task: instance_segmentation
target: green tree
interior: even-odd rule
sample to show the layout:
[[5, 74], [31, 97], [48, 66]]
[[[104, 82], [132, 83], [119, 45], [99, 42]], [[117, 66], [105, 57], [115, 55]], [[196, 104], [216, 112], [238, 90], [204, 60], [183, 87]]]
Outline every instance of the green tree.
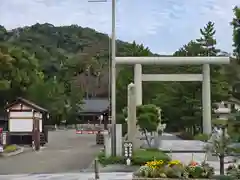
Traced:
[[[117, 79], [117, 84], [116, 82], [117, 89], [117, 93], [116, 98], [118, 103], [117, 104], [117, 110], [120, 114], [124, 107], [126, 107], [127, 103], [127, 90], [128, 84], [129, 84], [134, 81], [133, 78], [133, 66], [129, 66], [125, 65], [121, 67], [120, 67], [118, 72]], [[135, 43], [137, 42], [133, 42], [133, 43], [126, 46], [122, 51], [124, 51], [124, 54], [121, 55], [130, 56], [148, 56], [151, 54], [149, 49], [144, 47], [143, 45], [139, 45]]]
[[[179, 131], [182, 128], [190, 130], [191, 133], [198, 133], [198, 128], [201, 127], [201, 123], [202, 115], [201, 111], [202, 101], [201, 103], [202, 95], [202, 87], [201, 83], [197, 82], [186, 83], [184, 82], [176, 82], [172, 83], [164, 84], [162, 92], [158, 93], [154, 100], [154, 104], [162, 108], [163, 112], [164, 121], [167, 121], [168, 127], [167, 125], [168, 130], [170, 128], [175, 131]], [[216, 45], [216, 41], [214, 37], [215, 32], [214, 27], [214, 23], [208, 22], [204, 28], [200, 30], [201, 37], [195, 41], [191, 41], [187, 44], [174, 53], [174, 56], [216, 56], [219, 51], [215, 46]], [[217, 102], [228, 99], [229, 95], [229, 90], [230, 86], [226, 77], [224, 69], [222, 66], [211, 66], [211, 79], [212, 103], [213, 103], [212, 107], [214, 107], [214, 103]], [[174, 73], [201, 73], [203, 67], [199, 66], [187, 65], [185, 66], [172, 67]]]
[[[211, 95], [212, 99], [212, 103], [228, 100], [230, 88], [227, 77], [225, 73], [224, 68], [220, 65], [212, 65], [210, 66], [211, 70], [211, 89], [212, 93]], [[217, 56], [217, 55], [220, 51], [220, 50], [216, 48], [217, 41], [214, 37], [216, 31], [214, 28], [214, 23], [212, 22], [208, 22], [204, 28], [199, 30], [202, 36], [201, 38], [197, 39], [197, 42], [200, 43], [203, 48], [203, 53], [202, 51], [201, 55], [206, 56]]]
[[6, 102], [9, 102], [13, 100], [18, 96], [25, 96], [27, 90], [30, 85], [39, 79], [38, 73], [40, 72], [38, 62], [36, 58], [23, 49], [17, 47], [13, 47], [7, 44], [1, 44], [0, 47], [0, 68], [1, 72], [0, 75], [1, 93], [0, 97], [1, 101], [0, 100], [2, 109]]
[[148, 137], [147, 134], [149, 133], [156, 132], [157, 130], [158, 125], [160, 121], [159, 118], [158, 109], [156, 105], [152, 104], [148, 104], [146, 105], [142, 105], [137, 107], [137, 124], [140, 128], [141, 132], [143, 132], [145, 136], [149, 147], [151, 147], [151, 142]]
[[203, 29], [200, 29], [200, 32], [202, 37], [196, 40], [202, 46], [203, 52], [201, 52], [201, 55], [206, 56], [215, 56], [221, 51], [215, 47], [217, 43], [215, 38], [214, 37], [214, 36], [216, 32], [213, 21], [212, 23], [210, 20]]
[[231, 24], [233, 27], [233, 42], [234, 50], [234, 54], [238, 59], [239, 61], [240, 55], [240, 8], [237, 6], [235, 6], [233, 10], [234, 14], [233, 20], [232, 20]]
[[69, 93], [68, 93], [65, 105], [65, 109], [67, 122], [69, 124], [77, 124], [77, 120], [79, 111], [81, 110], [82, 98], [82, 93], [77, 86], [73, 83], [71, 83], [70, 88], [71, 88]]
[[224, 160], [225, 156], [229, 154], [232, 150], [230, 147], [231, 143], [232, 143], [231, 140], [230, 136], [226, 133], [226, 127], [223, 127], [220, 131], [212, 133], [212, 135], [210, 139], [209, 138], [209, 143], [206, 144], [204, 148], [205, 149], [210, 152], [215, 154], [219, 157], [220, 161], [220, 174], [223, 175], [224, 175], [224, 170], [225, 172], [224, 165]]
[[43, 75], [41, 79], [35, 83], [30, 86], [27, 91], [27, 98], [38, 104], [43, 107], [44, 107], [49, 110], [51, 117], [51, 123], [54, 124], [59, 124], [65, 114], [64, 115], [65, 102], [67, 97], [65, 96], [64, 87], [62, 83], [57, 81], [56, 78], [49, 79], [45, 81], [44, 80]]
[[232, 58], [231, 61], [230, 65], [228, 66], [227, 73], [229, 81], [233, 86], [232, 92], [234, 97], [238, 98], [239, 100], [240, 96], [240, 93], [239, 95], [240, 89], [240, 84], [239, 73], [240, 75], [239, 69], [240, 61], [240, 8], [237, 6], [235, 6], [233, 10], [234, 16], [232, 22], [231, 20], [231, 24], [233, 28], [233, 41], [234, 51], [233, 51], [236, 58]]

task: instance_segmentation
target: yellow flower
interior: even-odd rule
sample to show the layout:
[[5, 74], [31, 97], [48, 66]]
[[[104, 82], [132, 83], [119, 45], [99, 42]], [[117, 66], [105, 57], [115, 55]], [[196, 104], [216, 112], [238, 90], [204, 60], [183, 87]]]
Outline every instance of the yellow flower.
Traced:
[[177, 160], [173, 160], [167, 163], [169, 164], [167, 165], [171, 166], [178, 165], [182, 165], [181, 161]]
[[156, 169], [154, 168], [159, 168], [163, 166], [164, 162], [163, 160], [160, 160], [156, 161], [152, 161], [146, 162], [146, 164], [145, 165], [151, 168]]
[[158, 162], [159, 164], [163, 164], [165, 162], [163, 160], [159, 160]]

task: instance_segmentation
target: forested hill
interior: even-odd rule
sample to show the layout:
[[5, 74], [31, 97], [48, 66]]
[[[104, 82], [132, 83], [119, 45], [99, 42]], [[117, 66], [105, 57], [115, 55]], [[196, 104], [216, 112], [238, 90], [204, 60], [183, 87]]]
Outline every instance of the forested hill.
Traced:
[[[19, 96], [25, 97], [50, 110], [51, 114], [57, 119], [61, 119], [70, 114], [74, 114], [79, 108], [76, 104], [80, 104], [83, 97], [108, 97], [109, 93], [109, 76], [110, 38], [106, 35], [89, 28], [85, 28], [75, 25], [57, 27], [46, 23], [44, 24], [37, 24], [27, 27], [19, 28], [8, 31], [2, 26], [0, 26], [0, 71], [1, 75], [0, 80], [0, 108], [3, 109], [7, 102], [11, 101]], [[128, 43], [117, 40], [116, 44], [118, 56], [130, 56], [134, 55], [139, 51], [144, 53], [144, 55], [152, 55], [149, 49], [135, 43]]]
[[[1, 34], [0, 35], [1, 40], [7, 43], [24, 49], [31, 54], [33, 54], [38, 61], [41, 69], [45, 74], [47, 76], [58, 76], [60, 71], [65, 67], [69, 66], [74, 67], [75, 65], [79, 65], [75, 73], [78, 73], [78, 83], [84, 90], [82, 91], [88, 91], [90, 95], [102, 95], [106, 96], [107, 92], [108, 74], [109, 46], [109, 37], [105, 34], [100, 33], [90, 28], [84, 28], [75, 25], [58, 27], [45, 23], [47, 24], [36, 24], [30, 27], [18, 28], [8, 32], [2, 26], [0, 29]], [[126, 50], [130, 44], [119, 41], [117, 41], [117, 48], [119, 53], [127, 52]], [[90, 71], [87, 78], [85, 77], [87, 72], [86, 73], [87, 66], [90, 66]]]
[[[83, 97], [107, 97], [109, 93], [109, 85], [108, 81], [110, 40], [108, 36], [89, 28], [83, 28], [75, 25], [58, 27], [45, 23], [47, 24], [36, 24], [29, 27], [19, 28], [9, 31], [0, 25], [0, 104], [1, 109], [8, 102], [19, 96], [25, 97], [48, 109], [51, 113], [53, 119], [57, 121], [64, 119], [74, 120], [80, 104]], [[144, 103], [154, 103], [163, 109], [166, 120], [177, 119], [181, 118], [186, 124], [190, 121], [194, 122], [190, 117], [195, 116], [201, 118], [195, 114], [199, 111], [201, 100], [201, 83], [182, 83], [170, 82], [168, 83], [144, 83]], [[221, 51], [215, 47], [217, 42], [214, 38], [214, 23], [210, 22], [200, 31], [199, 37], [195, 40], [189, 42], [173, 54], [175, 56], [196, 56], [209, 54], [215, 56]], [[234, 70], [229, 71], [221, 66], [212, 66], [212, 102], [228, 99], [229, 91], [232, 81], [238, 79]], [[121, 112], [127, 101], [126, 95], [127, 89], [127, 84], [133, 81], [132, 67], [127, 66], [118, 70], [117, 89], [117, 111]], [[151, 56], [154, 54], [150, 50], [142, 45], [117, 41], [117, 56]], [[144, 73], [196, 73], [201, 72], [201, 67], [197, 66], [173, 67], [168, 67], [148, 66], [143, 69]]]

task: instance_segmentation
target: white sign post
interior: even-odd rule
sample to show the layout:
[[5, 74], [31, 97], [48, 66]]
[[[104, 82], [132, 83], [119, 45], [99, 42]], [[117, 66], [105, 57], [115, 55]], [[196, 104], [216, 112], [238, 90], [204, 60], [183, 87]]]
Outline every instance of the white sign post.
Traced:
[[129, 167], [131, 164], [131, 160], [133, 148], [133, 146], [132, 142], [124, 142], [124, 155], [126, 158], [126, 163]]
[[7, 143], [7, 136], [6, 132], [3, 132], [2, 135], [2, 144], [4, 147]]
[[0, 153], [4, 152], [3, 151], [3, 147], [4, 146], [0, 145]]

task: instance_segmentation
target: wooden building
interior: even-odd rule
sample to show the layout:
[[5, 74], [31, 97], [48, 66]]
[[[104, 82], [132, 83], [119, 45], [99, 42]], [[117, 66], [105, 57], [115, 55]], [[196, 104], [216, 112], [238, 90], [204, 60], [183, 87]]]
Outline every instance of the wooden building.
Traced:
[[[88, 124], [86, 123], [93, 124], [108, 124], [109, 114], [109, 108], [110, 104], [108, 99], [103, 99], [84, 99], [83, 102], [81, 109], [79, 112], [79, 119], [82, 124]], [[103, 122], [100, 122], [100, 118], [101, 114], [103, 118], [102, 121]]]
[[5, 112], [1, 112], [0, 115], [0, 127], [3, 131], [7, 131], [8, 129], [8, 120], [7, 113]]
[[41, 138], [41, 144], [44, 145], [48, 140], [48, 132], [46, 128], [45, 127], [46, 122], [49, 117], [48, 112], [47, 110], [23, 98], [20, 97], [10, 104], [7, 105], [6, 108], [8, 116], [8, 144], [26, 144], [31, 145], [34, 139], [34, 130], [37, 130], [39, 135], [39, 142]]

